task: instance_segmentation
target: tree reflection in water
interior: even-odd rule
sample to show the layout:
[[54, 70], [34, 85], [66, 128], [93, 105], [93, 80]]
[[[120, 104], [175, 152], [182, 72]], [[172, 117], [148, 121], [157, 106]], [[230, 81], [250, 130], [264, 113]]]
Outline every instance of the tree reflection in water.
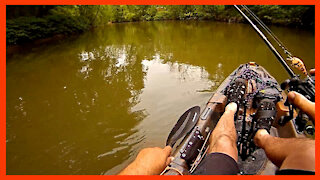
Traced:
[[[253, 36], [251, 27], [244, 24], [230, 24], [213, 22], [181, 21], [148, 22], [111, 24], [79, 36], [71, 37], [59, 42], [27, 47], [7, 58], [6, 96], [7, 174], [115, 174], [130, 162], [141, 148], [153, 146], [163, 147], [168, 134], [178, 118], [188, 108], [195, 105], [203, 106], [225, 77], [242, 63], [253, 60], [265, 67], [279, 82], [286, 78], [281, 67], [267, 48], [257, 36]], [[275, 34], [301, 57], [309, 68], [314, 66], [314, 43], [314, 34], [294, 29], [271, 27]]]

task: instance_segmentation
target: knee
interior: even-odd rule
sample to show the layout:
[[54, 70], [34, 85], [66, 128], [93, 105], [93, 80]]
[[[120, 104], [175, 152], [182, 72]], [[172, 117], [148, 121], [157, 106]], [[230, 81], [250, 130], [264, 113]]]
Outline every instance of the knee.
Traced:
[[264, 145], [268, 138], [271, 137], [267, 131], [268, 130], [262, 129], [261, 129], [257, 131], [254, 137], [254, 141], [255, 145], [261, 148], [264, 148]]

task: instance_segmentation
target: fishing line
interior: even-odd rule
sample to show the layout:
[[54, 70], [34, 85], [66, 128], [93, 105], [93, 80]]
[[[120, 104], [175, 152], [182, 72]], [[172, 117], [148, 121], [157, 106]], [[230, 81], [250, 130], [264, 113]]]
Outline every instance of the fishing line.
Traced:
[[270, 42], [266, 36], [261, 31], [250, 19], [237, 5], [234, 5], [234, 6], [240, 13], [250, 24], [254, 29], [256, 32], [262, 39], [272, 52], [276, 57], [278, 60], [283, 66], [290, 76], [291, 77], [295, 77], [296, 75], [283, 58]]
[[[288, 56], [287, 61], [291, 61], [292, 65], [301, 71], [306, 75], [310, 82], [314, 82], [309, 75], [303, 62], [300, 58], [293, 56], [292, 55], [289, 51], [271, 30], [261, 21], [259, 17], [258, 17], [245, 5], [240, 5], [259, 25], [267, 32], [282, 49], [287, 56]], [[251, 20], [237, 5], [233, 5], [240, 13], [249, 23], [268, 46], [277, 58], [287, 71], [291, 77], [297, 76], [295, 74], [285, 61], [281, 55], [279, 53], [273, 46], [268, 39], [263, 33]]]
[[276, 42], [277, 44], [278, 42], [279, 48], [280, 46], [289, 57], [290, 59], [292, 56], [292, 55], [289, 51], [276, 35], [261, 21], [259, 17], [258, 17], [245, 5], [239, 5], [242, 7], [253, 17], [256, 21]]

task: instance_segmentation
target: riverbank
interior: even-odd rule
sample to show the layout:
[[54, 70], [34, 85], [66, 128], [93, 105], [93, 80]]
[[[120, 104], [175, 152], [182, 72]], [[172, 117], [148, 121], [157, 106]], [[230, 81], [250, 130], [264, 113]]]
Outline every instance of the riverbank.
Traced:
[[[75, 34], [80, 34], [92, 28], [101, 26], [112, 23], [119, 23], [141, 21], [153, 21], [176, 20], [186, 21], [191, 20], [198, 20], [218, 21], [232, 23], [245, 23], [243, 17], [231, 6], [218, 5], [212, 6], [207, 5], [201, 6], [190, 5], [180, 6], [156, 6], [116, 5], [101, 5], [97, 6], [57, 6], [43, 7], [36, 6], [30, 7], [23, 6], [19, 7], [15, 6], [7, 6], [12, 14], [7, 16], [6, 35], [7, 48], [16, 47], [16, 45], [24, 45], [31, 42], [45, 42], [53, 40], [57, 37], [64, 37]], [[275, 25], [314, 29], [314, 6], [249, 6], [264, 23]], [[40, 11], [41, 7], [46, 9], [47, 11], [40, 13], [31, 13], [32, 9]], [[23, 10], [29, 7], [27, 15]]]

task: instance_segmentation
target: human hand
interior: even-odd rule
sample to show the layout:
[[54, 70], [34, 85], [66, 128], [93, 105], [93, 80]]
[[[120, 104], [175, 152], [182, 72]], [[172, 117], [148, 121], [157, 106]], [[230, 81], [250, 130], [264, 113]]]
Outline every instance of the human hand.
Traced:
[[234, 116], [237, 110], [238, 105], [236, 103], [232, 102], [228, 104], [225, 109], [224, 115], [226, 116], [233, 115]]
[[314, 121], [315, 119], [315, 103], [310, 101], [305, 97], [299, 93], [295, 92], [296, 91], [292, 91], [288, 94], [288, 98], [289, 102], [296, 106], [298, 108], [305, 113]]
[[311, 76], [315, 75], [315, 69], [312, 69], [309, 71], [310, 75], [313, 75]]
[[170, 146], [166, 146], [166, 147], [162, 149], [158, 147], [150, 148], [146, 148], [141, 150], [134, 161], [126, 168], [121, 172], [120, 171], [119, 175], [158, 175], [164, 170], [166, 166], [170, 164], [172, 157], [169, 157], [171, 153], [172, 149]]

